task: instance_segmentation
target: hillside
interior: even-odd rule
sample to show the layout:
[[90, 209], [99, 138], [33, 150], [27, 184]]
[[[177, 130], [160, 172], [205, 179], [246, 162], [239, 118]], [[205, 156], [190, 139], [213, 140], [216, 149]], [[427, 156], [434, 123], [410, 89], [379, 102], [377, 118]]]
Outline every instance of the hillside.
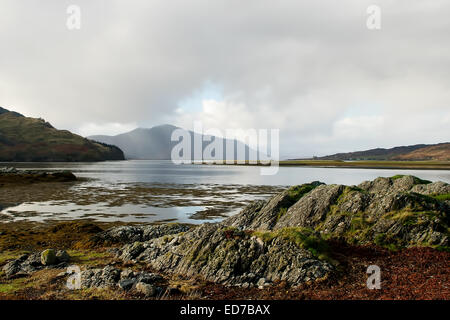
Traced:
[[[166, 124], [149, 128], [138, 128], [129, 132], [114, 136], [100, 135], [90, 136], [87, 138], [97, 141], [117, 146], [123, 150], [126, 158], [129, 159], [164, 160], [170, 160], [172, 150], [179, 142], [175, 141], [171, 141], [171, 135], [174, 130], [179, 129], [178, 127]], [[249, 159], [249, 152], [250, 148], [246, 145], [238, 141], [234, 141], [234, 156], [231, 155], [231, 151], [228, 155], [224, 147], [223, 154], [223, 159], [227, 159], [232, 160], [236, 159], [237, 150], [245, 147], [245, 159]], [[191, 158], [193, 161], [194, 149], [194, 140], [203, 139], [199, 134], [189, 131], [191, 138]], [[203, 151], [208, 144], [216, 139], [221, 144], [225, 146], [228, 140], [216, 137], [212, 137], [210, 141], [203, 141]]]
[[57, 130], [49, 123], [42, 119], [30, 118], [0, 107], [0, 161], [92, 161], [115, 160], [124, 160], [123, 152], [117, 147], [95, 142], [74, 134], [66, 130]]
[[412, 160], [416, 161], [427, 160], [450, 161], [450, 143], [439, 143], [441, 144], [430, 145], [422, 144], [407, 146], [401, 146], [387, 149], [381, 148], [371, 149], [369, 150], [335, 154], [321, 157], [316, 157], [317, 160]]
[[400, 155], [394, 158], [396, 160], [435, 160], [446, 161], [450, 160], [450, 143], [443, 143], [440, 144], [429, 146], [415, 150], [406, 154]]

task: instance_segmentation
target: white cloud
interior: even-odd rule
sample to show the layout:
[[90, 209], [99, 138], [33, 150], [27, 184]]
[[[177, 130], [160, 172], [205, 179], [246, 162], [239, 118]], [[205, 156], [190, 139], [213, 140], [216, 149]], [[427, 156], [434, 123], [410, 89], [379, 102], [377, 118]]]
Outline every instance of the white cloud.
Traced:
[[137, 123], [84, 123], [77, 131], [77, 133], [84, 137], [94, 135], [115, 135], [127, 132], [137, 128]]

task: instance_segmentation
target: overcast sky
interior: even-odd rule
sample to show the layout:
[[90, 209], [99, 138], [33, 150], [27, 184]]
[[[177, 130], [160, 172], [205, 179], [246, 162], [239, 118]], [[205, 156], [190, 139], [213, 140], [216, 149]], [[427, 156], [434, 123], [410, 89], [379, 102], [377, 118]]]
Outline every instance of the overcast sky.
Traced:
[[[121, 133], [136, 128], [168, 123], [191, 129], [195, 120], [201, 120], [206, 128], [280, 128], [281, 152], [283, 156], [308, 156], [378, 147], [390, 147], [398, 145], [450, 141], [450, 0], [396, 0], [289, 1], [239, 0], [164, 0], [158, 1], [70, 0], [0, 0], [0, 106], [31, 116], [44, 118], [60, 129], [68, 129], [83, 135]], [[372, 3], [381, 7], [381, 30], [369, 30], [366, 25], [367, 9]], [[81, 30], [67, 29], [67, 6], [78, 5], [81, 10]]]

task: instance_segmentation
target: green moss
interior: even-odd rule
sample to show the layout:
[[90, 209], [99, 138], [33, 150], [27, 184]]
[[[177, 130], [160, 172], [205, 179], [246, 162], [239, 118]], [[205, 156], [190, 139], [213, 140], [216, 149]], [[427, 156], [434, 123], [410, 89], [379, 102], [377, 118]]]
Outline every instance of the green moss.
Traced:
[[287, 208], [280, 208], [280, 209], [277, 215], [276, 221], [279, 221], [281, 217], [285, 215], [287, 212]]
[[448, 194], [439, 194], [429, 196], [439, 201], [445, 201], [450, 200], [450, 193], [446, 193]]
[[108, 260], [113, 258], [113, 255], [110, 253], [101, 251], [85, 250], [67, 250], [68, 254], [70, 255], [71, 259], [75, 264], [86, 265], [101, 265], [105, 264]]
[[434, 247], [436, 250], [446, 252], [450, 252], [450, 247], [448, 246], [444, 246], [438, 245]]
[[315, 258], [328, 259], [329, 247], [326, 241], [319, 236], [315, 234], [313, 230], [306, 228], [292, 227], [285, 228], [275, 231], [261, 231], [253, 232], [253, 234], [261, 239], [265, 242], [270, 242], [277, 238], [280, 238], [290, 242], [294, 243], [301, 248], [305, 249], [311, 252]]
[[0, 284], [0, 293], [9, 294], [14, 293], [19, 290], [23, 289], [30, 286], [30, 285], [26, 280], [25, 278], [17, 278], [19, 279], [14, 279], [9, 281], [5, 283]]
[[395, 220], [400, 222], [404, 225], [419, 225], [429, 220], [433, 220], [440, 215], [438, 212], [430, 211], [417, 211], [404, 210], [392, 212], [386, 215], [385, 218]]
[[297, 202], [300, 199], [306, 194], [314, 189], [322, 183], [319, 182], [313, 182], [309, 184], [304, 184], [296, 186], [294, 186], [288, 189], [288, 193], [290, 201], [293, 203]]
[[[417, 177], [413, 176], [414, 182], [414, 184], [427, 184], [432, 183], [432, 182], [428, 180], [424, 180]], [[404, 177], [407, 175], [395, 175], [389, 178], [392, 180], [396, 180]]]

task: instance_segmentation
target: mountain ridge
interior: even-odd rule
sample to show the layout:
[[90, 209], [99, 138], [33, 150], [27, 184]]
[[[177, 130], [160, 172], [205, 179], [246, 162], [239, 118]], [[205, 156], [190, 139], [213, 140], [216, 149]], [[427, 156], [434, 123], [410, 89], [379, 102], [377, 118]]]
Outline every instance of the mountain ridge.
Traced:
[[[86, 137], [92, 140], [104, 143], [115, 145], [122, 149], [127, 159], [146, 160], [170, 160], [172, 156], [172, 150], [180, 141], [171, 141], [171, 135], [174, 130], [183, 128], [168, 124], [163, 124], [148, 128], [139, 127], [128, 132], [116, 135], [94, 135]], [[234, 154], [231, 158], [231, 153], [227, 153], [225, 146], [229, 140], [213, 136], [210, 141], [203, 141], [201, 134], [186, 130], [191, 135], [191, 160], [194, 160], [194, 141], [199, 138], [202, 139], [202, 150], [205, 150], [206, 146], [218, 139], [217, 142], [223, 144], [223, 159], [230, 160], [236, 160], [237, 149], [241, 148], [245, 148], [245, 159], [250, 159], [251, 150], [249, 146], [237, 140], [233, 141], [234, 149]], [[257, 157], [261, 160], [261, 155], [257, 153]]]
[[450, 161], [450, 142], [442, 142], [444, 143], [430, 144], [420, 144], [405, 146], [399, 146], [391, 148], [377, 148], [361, 151], [340, 153], [319, 157], [314, 157], [314, 159], [321, 160], [341, 160], [345, 161], [358, 160], [398, 160], [423, 161], [427, 160], [446, 161]]

